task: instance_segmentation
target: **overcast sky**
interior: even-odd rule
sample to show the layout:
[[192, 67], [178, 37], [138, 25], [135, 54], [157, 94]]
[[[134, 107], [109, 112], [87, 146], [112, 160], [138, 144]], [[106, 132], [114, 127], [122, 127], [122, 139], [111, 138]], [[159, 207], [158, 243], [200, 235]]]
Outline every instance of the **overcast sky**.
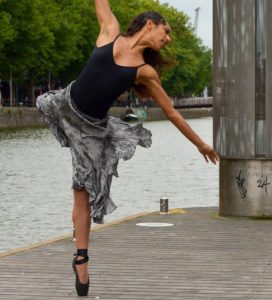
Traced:
[[198, 23], [198, 36], [202, 39], [204, 44], [210, 48], [212, 48], [212, 0], [159, 0], [163, 3], [168, 3], [168, 4], [185, 13], [190, 17], [192, 25], [194, 24], [196, 12], [195, 11], [196, 8], [200, 7]]

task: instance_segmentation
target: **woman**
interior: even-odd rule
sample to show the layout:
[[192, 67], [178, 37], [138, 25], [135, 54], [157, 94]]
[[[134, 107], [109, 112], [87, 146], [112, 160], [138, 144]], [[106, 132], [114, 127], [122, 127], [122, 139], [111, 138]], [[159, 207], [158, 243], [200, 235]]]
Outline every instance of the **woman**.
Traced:
[[170, 27], [161, 15], [155, 12], [145, 12], [134, 19], [130, 25], [125, 35], [121, 35], [118, 21], [111, 11], [108, 0], [95, 0], [96, 13], [100, 28], [100, 33], [97, 39], [95, 48], [79, 78], [65, 89], [56, 92], [52, 91], [38, 97], [37, 104], [50, 128], [62, 146], [70, 147], [73, 166], [73, 189], [74, 196], [73, 219], [75, 229], [77, 252], [73, 262], [73, 268], [76, 275], [76, 289], [79, 296], [88, 295], [89, 281], [87, 266], [90, 225], [90, 213], [95, 223], [102, 223], [104, 215], [111, 212], [116, 208], [109, 195], [112, 175], [117, 176], [117, 166], [119, 158], [128, 159], [132, 157], [137, 144], [148, 148], [151, 144], [151, 133], [139, 124], [132, 127], [118, 119], [106, 115], [109, 109], [115, 99], [126, 90], [133, 87], [140, 92], [154, 99], [174, 125], [196, 146], [207, 162], [210, 161], [214, 163], [218, 162], [218, 157], [213, 148], [205, 144], [201, 139], [189, 126], [178, 112], [174, 109], [168, 96], [162, 87], [157, 71], [161, 66], [159, 51], [170, 42]]

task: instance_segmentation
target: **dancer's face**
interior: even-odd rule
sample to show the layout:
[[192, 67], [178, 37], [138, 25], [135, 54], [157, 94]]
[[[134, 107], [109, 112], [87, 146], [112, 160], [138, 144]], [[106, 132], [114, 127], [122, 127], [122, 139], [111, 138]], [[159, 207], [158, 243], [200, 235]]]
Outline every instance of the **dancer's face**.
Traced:
[[149, 35], [150, 39], [149, 38], [150, 44], [150, 48], [151, 48], [156, 51], [158, 51], [165, 46], [170, 43], [171, 39], [170, 37], [171, 29], [168, 23], [164, 24], [155, 25], [152, 21], [148, 21], [147, 26], [147, 27], [149, 31]]

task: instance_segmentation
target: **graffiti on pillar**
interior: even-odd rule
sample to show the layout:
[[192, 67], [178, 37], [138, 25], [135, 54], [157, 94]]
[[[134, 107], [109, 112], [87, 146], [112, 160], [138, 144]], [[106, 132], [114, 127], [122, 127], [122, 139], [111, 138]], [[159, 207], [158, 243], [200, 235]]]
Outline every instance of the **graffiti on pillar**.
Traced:
[[239, 174], [236, 178], [239, 191], [240, 195], [242, 199], [245, 199], [247, 194], [247, 190], [244, 185], [245, 181], [245, 178], [242, 177], [242, 171], [240, 170]]
[[266, 195], [267, 193], [267, 186], [271, 183], [269, 182], [268, 181], [268, 176], [267, 176], [264, 178], [258, 179], [257, 182], [257, 187], [260, 188], [264, 188]]

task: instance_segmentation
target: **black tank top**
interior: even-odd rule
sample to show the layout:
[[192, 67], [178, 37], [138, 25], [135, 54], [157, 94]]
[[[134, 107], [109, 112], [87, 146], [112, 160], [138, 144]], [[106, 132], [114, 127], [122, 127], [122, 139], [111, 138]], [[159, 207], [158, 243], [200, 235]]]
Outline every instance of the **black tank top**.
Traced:
[[71, 91], [71, 96], [74, 103], [80, 111], [92, 117], [101, 119], [105, 118], [109, 109], [118, 96], [133, 86], [135, 82], [138, 68], [145, 64], [135, 67], [128, 67], [117, 65], [114, 60], [113, 53], [113, 44], [120, 35], [118, 35], [114, 40], [114, 41], [106, 45], [99, 47], [95, 47], [85, 67], [76, 81], [72, 84]]

